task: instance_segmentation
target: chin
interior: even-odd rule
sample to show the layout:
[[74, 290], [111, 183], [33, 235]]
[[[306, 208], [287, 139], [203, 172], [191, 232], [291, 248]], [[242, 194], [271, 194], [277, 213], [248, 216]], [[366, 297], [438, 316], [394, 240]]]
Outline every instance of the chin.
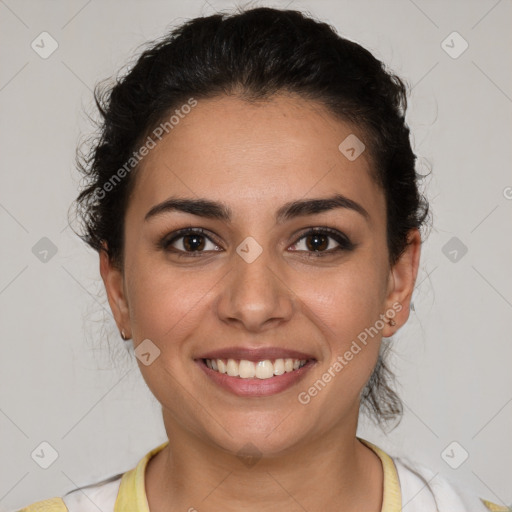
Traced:
[[276, 457], [285, 453], [303, 440], [305, 431], [304, 425], [296, 418], [293, 422], [289, 422], [285, 419], [289, 413], [265, 415], [260, 412], [251, 414], [246, 418], [233, 417], [226, 429], [229, 434], [221, 428], [215, 432], [206, 432], [206, 438], [226, 452], [242, 457]]

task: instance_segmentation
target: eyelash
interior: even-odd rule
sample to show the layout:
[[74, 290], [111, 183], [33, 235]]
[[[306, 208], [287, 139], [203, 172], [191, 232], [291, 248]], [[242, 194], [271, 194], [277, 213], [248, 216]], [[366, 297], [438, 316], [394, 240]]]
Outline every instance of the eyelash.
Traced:
[[[297, 245], [299, 241], [312, 235], [323, 234], [336, 241], [339, 245], [334, 249], [323, 251], [293, 251], [300, 253], [305, 252], [309, 255], [306, 257], [321, 257], [330, 255], [344, 251], [352, 251], [357, 245], [352, 243], [346, 235], [334, 229], [326, 227], [317, 227], [310, 229], [302, 234], [292, 245]], [[220, 245], [213, 240], [208, 236], [203, 228], [184, 228], [162, 238], [157, 244], [159, 249], [177, 254], [178, 257], [199, 257], [203, 253], [209, 251], [185, 251], [171, 247], [174, 242], [188, 235], [199, 235], [203, 236], [216, 245]]]

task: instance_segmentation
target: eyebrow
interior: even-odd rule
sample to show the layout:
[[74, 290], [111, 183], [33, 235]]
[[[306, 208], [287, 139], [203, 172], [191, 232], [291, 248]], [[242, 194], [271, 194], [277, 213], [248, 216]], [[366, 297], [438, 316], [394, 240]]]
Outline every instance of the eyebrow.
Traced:
[[[280, 223], [297, 217], [316, 214], [340, 208], [351, 210], [360, 214], [368, 221], [370, 217], [366, 209], [358, 203], [340, 194], [336, 194], [328, 198], [308, 199], [301, 199], [286, 203], [277, 210], [276, 215], [276, 222]], [[171, 197], [163, 202], [156, 205], [149, 210], [145, 217], [145, 222], [151, 218], [164, 213], [172, 211], [176, 211], [195, 215], [206, 218], [224, 221], [230, 223], [233, 217], [231, 209], [223, 203], [201, 198], [195, 199], [175, 197]]]

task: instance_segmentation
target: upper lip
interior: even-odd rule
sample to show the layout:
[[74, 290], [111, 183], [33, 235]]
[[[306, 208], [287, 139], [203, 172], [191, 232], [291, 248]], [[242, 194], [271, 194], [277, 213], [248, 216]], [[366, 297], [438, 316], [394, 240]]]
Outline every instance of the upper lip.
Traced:
[[224, 359], [247, 360], [255, 362], [266, 360], [272, 360], [282, 358], [289, 358], [303, 360], [315, 359], [314, 356], [295, 350], [278, 347], [263, 347], [259, 348], [235, 347], [228, 347], [221, 349], [211, 351], [200, 356], [196, 359]]

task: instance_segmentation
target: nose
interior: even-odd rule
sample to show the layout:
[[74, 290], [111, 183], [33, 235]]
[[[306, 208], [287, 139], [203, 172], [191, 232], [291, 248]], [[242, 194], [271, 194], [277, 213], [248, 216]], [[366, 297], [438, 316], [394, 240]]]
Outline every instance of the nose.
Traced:
[[283, 273], [276, 270], [276, 264], [272, 265], [264, 251], [255, 261], [248, 263], [237, 254], [233, 255], [233, 264], [232, 269], [225, 277], [216, 303], [217, 315], [223, 322], [238, 326], [250, 332], [259, 332], [289, 321], [292, 316], [294, 309], [293, 291], [289, 289], [284, 280]]

